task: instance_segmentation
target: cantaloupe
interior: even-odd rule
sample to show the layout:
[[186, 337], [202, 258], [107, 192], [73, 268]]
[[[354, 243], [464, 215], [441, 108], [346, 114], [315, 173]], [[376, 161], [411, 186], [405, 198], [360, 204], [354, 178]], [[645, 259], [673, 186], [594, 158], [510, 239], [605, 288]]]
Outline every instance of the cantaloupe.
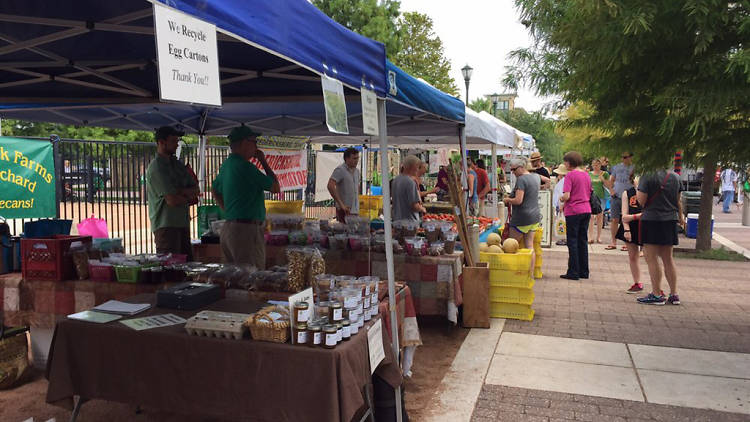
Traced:
[[507, 238], [503, 243], [502, 248], [505, 253], [516, 254], [519, 248], [519, 245], [517, 240], [512, 238]]
[[503, 253], [503, 250], [500, 246], [496, 245], [490, 245], [488, 248], [488, 252], [491, 253]]
[[489, 247], [487, 243], [482, 242], [479, 246], [480, 252], [488, 252], [488, 249]]
[[490, 233], [487, 237], [487, 245], [498, 245], [498, 247], [501, 243], [501, 238], [499, 234], [495, 233]]

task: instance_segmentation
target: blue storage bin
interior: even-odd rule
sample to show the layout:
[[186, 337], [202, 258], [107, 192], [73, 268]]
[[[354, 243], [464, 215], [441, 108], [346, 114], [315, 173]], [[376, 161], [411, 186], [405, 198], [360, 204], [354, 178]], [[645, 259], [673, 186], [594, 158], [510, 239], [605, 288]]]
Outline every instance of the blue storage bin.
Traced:
[[70, 231], [72, 226], [72, 220], [62, 219], [42, 219], [44, 220], [33, 221], [24, 223], [23, 237], [28, 238], [38, 238], [49, 237], [55, 235], [70, 235]]

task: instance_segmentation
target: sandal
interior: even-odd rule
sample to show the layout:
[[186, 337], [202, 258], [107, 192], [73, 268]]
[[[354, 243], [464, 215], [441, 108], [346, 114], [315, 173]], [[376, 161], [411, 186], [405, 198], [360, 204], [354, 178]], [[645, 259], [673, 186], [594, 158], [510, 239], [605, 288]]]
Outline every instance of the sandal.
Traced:
[[608, 250], [614, 250], [618, 248], [614, 245], [608, 245], [603, 249]]
[[626, 246], [622, 246], [620, 250], [623, 251], [628, 251], [628, 247]]

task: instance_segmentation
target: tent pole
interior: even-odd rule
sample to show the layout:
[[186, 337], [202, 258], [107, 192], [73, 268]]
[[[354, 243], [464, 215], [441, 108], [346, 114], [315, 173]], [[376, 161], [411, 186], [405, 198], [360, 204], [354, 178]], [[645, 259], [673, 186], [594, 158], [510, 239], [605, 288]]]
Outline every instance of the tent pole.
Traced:
[[498, 188], [497, 165], [497, 149], [495, 144], [492, 144], [491, 149], [491, 163], [490, 167], [491, 175], [490, 180], [492, 192], [492, 202], [494, 207], [498, 210]]
[[362, 145], [362, 153], [360, 159], [362, 163], [361, 166], [361, 191], [362, 195], [368, 195], [367, 188], [367, 177], [369, 169], [368, 166], [368, 149], [367, 144], [363, 142]]
[[200, 190], [199, 198], [202, 204], [204, 198], [205, 190], [205, 186], [206, 152], [206, 138], [205, 134], [199, 134], [198, 155], [199, 164], [198, 169], [198, 186]]
[[[388, 291], [392, 344], [394, 357], [400, 369], [399, 345], [398, 332], [399, 332], [396, 308], [396, 299], [392, 236], [392, 220], [390, 196], [390, 185], [387, 175], [389, 171], [387, 136], [386, 107], [385, 99], [378, 99], [378, 116], [381, 166], [384, 222], [385, 248], [388, 280]], [[401, 389], [399, 386], [395, 391], [396, 415], [396, 422], [402, 422], [402, 414]]]
[[[462, 182], [465, 195], [468, 195], [468, 172], [467, 157], [468, 153], [466, 143], [465, 126], [460, 124], [459, 129], [459, 137], [461, 152], [461, 156], [463, 167], [463, 180]], [[467, 197], [466, 203], [468, 207], [469, 202]], [[462, 212], [466, 212], [468, 210], [462, 210]]]

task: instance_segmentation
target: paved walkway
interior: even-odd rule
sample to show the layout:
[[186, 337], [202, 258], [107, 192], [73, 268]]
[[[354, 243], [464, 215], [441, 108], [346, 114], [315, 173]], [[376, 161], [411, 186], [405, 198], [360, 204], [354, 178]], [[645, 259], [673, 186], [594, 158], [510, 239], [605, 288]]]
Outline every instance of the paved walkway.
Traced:
[[[589, 280], [571, 281], [558, 278], [566, 269], [567, 251], [561, 247], [544, 251], [544, 277], [534, 285], [536, 318], [531, 322], [495, 319], [490, 330], [473, 329], [466, 339], [432, 404], [433, 411], [422, 419], [429, 421], [532, 421], [553, 422], [577, 420], [590, 421], [750, 421], [750, 276], [750, 262], [727, 262], [678, 258], [678, 287], [682, 305], [649, 306], [639, 304], [625, 291], [632, 282], [625, 251], [603, 251], [603, 245], [591, 245], [591, 276]], [[641, 278], [648, 289], [649, 281], [646, 264], [641, 260]]]

